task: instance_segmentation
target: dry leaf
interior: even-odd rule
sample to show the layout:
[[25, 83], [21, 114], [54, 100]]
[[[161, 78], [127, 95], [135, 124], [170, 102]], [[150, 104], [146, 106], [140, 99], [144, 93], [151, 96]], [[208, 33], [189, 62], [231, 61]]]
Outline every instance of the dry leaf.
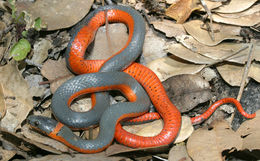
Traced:
[[40, 65], [47, 59], [48, 55], [48, 50], [52, 48], [52, 42], [49, 40], [45, 39], [41, 39], [41, 40], [35, 43], [33, 49], [33, 53], [34, 53], [32, 58], [31, 61], [38, 65]]
[[192, 161], [189, 156], [187, 152], [186, 146], [183, 144], [178, 144], [174, 146], [173, 146], [170, 151], [169, 154], [168, 161]]
[[47, 89], [47, 85], [39, 85], [39, 82], [43, 82], [43, 77], [44, 76], [35, 74], [31, 74], [27, 76], [26, 75], [25, 80], [28, 82], [29, 86], [30, 93], [35, 97], [42, 97], [47, 93], [45, 93]]
[[178, 24], [179, 23], [184, 23], [189, 17], [191, 13], [195, 10], [196, 10], [200, 9], [199, 4], [198, 6], [199, 2], [198, 0], [179, 0], [174, 3], [168, 8], [167, 7], [166, 12], [165, 14], [170, 17], [176, 20]]
[[0, 120], [5, 116], [6, 112], [6, 106], [4, 94], [3, 87], [2, 83], [0, 83]]
[[147, 66], [148, 67], [156, 74], [161, 81], [163, 81], [170, 77], [175, 76], [173, 75], [190, 74], [195, 74], [201, 71], [204, 67], [204, 65], [199, 65], [189, 64], [185, 62], [178, 61], [168, 57], [162, 57], [164, 58], [157, 59], [149, 63]]
[[27, 152], [43, 150], [52, 152], [58, 154], [62, 153], [61, 152], [43, 144], [38, 143], [29, 139], [23, 137], [22, 135], [6, 131], [2, 129], [1, 130], [1, 139], [2, 139], [10, 143], [23, 151]]
[[191, 121], [190, 117], [186, 116], [182, 116], [182, 121], [181, 128], [177, 137], [175, 141], [173, 142], [175, 143], [179, 143], [184, 141], [188, 138], [190, 137], [194, 130], [194, 128]]
[[212, 161], [221, 161], [223, 160], [222, 156], [222, 152], [225, 150], [229, 150], [230, 149], [235, 148], [239, 151], [242, 147], [242, 138], [235, 133], [229, 126], [228, 122], [224, 121], [220, 122], [218, 122], [213, 125], [211, 129], [202, 129], [202, 128], [195, 131], [188, 140], [187, 145], [187, 149], [189, 154], [192, 158], [195, 161], [209, 160]]
[[[231, 39], [241, 40], [242, 38], [238, 36], [240, 33], [241, 28], [239, 27], [227, 25], [213, 23], [212, 27], [214, 34], [214, 40], [212, 40], [209, 34], [209, 31], [204, 29], [205, 27], [204, 23], [202, 21], [198, 20], [193, 20], [183, 24], [184, 27], [187, 32], [198, 41], [203, 44], [210, 46], [213, 46], [218, 44], [224, 40]], [[203, 29], [202, 27], [204, 25]]]
[[67, 68], [66, 64], [65, 59], [60, 59], [57, 61], [49, 59], [43, 64], [43, 66], [41, 72], [41, 74], [49, 80], [54, 80], [60, 77], [63, 77], [69, 75], [73, 75]]
[[78, 22], [87, 14], [91, 7], [93, 2], [93, 0], [78, 0], [76, 4], [74, 1], [68, 0], [57, 1], [49, 0], [45, 0], [43, 1], [28, 2], [20, 1], [16, 2], [16, 7], [19, 12], [25, 11], [31, 15], [33, 20], [39, 17], [43, 20], [43, 22], [47, 23], [48, 28], [46, 29], [51, 30], [55, 30], [63, 28], [71, 27], [72, 26]]
[[183, 35], [187, 34], [186, 33], [186, 32], [182, 25], [180, 24], [176, 24], [175, 22], [168, 20], [164, 19], [162, 20], [158, 20], [150, 22], [153, 24], [154, 28], [160, 31], [165, 33], [167, 38], [168, 37], [170, 38], [177, 37]]
[[240, 86], [242, 78], [244, 67], [244, 66], [239, 65], [225, 64], [224, 65], [218, 66], [217, 69], [221, 76], [226, 82], [232, 86]]
[[260, 5], [255, 5], [253, 6], [249, 9], [243, 12], [235, 13], [226, 13], [224, 14], [218, 13], [219, 16], [229, 18], [241, 18], [239, 17], [250, 15], [256, 12], [259, 12], [260, 10]]
[[169, 4], [173, 4], [176, 0], [166, 0], [166, 3]]
[[1, 147], [0, 146], [0, 151], [1, 161], [7, 161], [11, 160], [11, 159], [16, 153], [16, 151], [12, 150], [8, 150], [4, 149]]
[[168, 95], [171, 100], [178, 108], [181, 112], [185, 112], [189, 111], [198, 105], [198, 104], [203, 103], [207, 101], [211, 98], [210, 86], [208, 82], [206, 81], [201, 77], [197, 75], [193, 75], [183, 74], [185, 75], [180, 75], [174, 76], [170, 78], [163, 82], [164, 87], [167, 92]]
[[10, 61], [9, 64], [2, 67], [0, 67], [0, 82], [2, 83], [4, 90], [4, 94], [6, 97], [6, 101], [5, 99], [7, 110], [5, 117], [1, 120], [1, 127], [8, 130], [9, 131], [15, 131], [26, 118], [28, 114], [31, 110], [33, 107], [32, 95], [30, 93], [28, 84], [24, 79], [20, 73], [17, 67], [17, 63], [14, 61]]
[[215, 62], [216, 62], [216, 60], [209, 58], [199, 54], [200, 53], [196, 53], [184, 47], [183, 45], [179, 44], [170, 44], [167, 51], [175, 56], [176, 56], [187, 61], [197, 64], [211, 64]]
[[121, 161], [119, 160], [126, 161], [130, 161], [132, 160], [125, 157], [115, 156], [111, 157], [107, 157], [105, 154], [105, 152], [100, 152], [102, 153], [90, 154], [77, 154], [69, 155], [71, 154], [54, 155], [47, 155], [43, 157], [31, 159], [30, 161], [64, 161], [98, 161]]
[[260, 11], [259, 11], [257, 12], [256, 12], [252, 14], [244, 16], [242, 16], [238, 18], [229, 18], [223, 17], [217, 14], [213, 14], [212, 17], [213, 21], [220, 23], [231, 24], [231, 25], [244, 26], [253, 26], [259, 23], [260, 23], [260, 17], [259, 19], [260, 13]]
[[54, 93], [58, 87], [62, 84], [67, 80], [73, 77], [74, 76], [67, 68], [66, 63], [64, 58], [62, 59], [58, 59], [60, 60], [56, 61], [49, 59], [44, 63], [42, 68], [41, 70], [41, 74], [45, 77], [50, 81], [54, 81], [52, 82], [51, 83], [51, 92]]
[[[247, 61], [248, 57], [249, 49], [250, 44], [244, 43], [236, 44], [238, 43], [233, 43], [223, 42], [215, 46], [207, 46], [198, 42], [192, 37], [188, 35], [183, 36], [179, 37], [178, 41], [190, 50], [194, 52], [198, 53], [204, 56], [221, 62], [225, 57], [226, 59], [225, 60], [229, 62], [233, 62], [241, 64], [243, 64]], [[252, 57], [256, 60], [260, 60], [260, 54], [256, 54], [260, 52], [260, 45], [256, 44], [254, 45], [253, 52], [255, 53]], [[171, 46], [173, 44], [169, 43], [168, 42], [168, 46]]]
[[167, 55], [165, 54], [167, 54], [165, 50], [166, 46], [166, 40], [163, 38], [156, 36], [152, 30], [153, 29], [149, 29], [146, 33], [145, 38], [143, 49], [142, 57], [144, 58], [144, 62], [146, 63], [150, 63], [150, 62], [162, 57]]
[[129, 132], [140, 136], [155, 136], [160, 133], [163, 127], [163, 120], [159, 119], [161, 120], [156, 120], [149, 123], [148, 123], [137, 125], [122, 126], [124, 127], [122, 128]]
[[124, 47], [124, 46], [127, 42], [128, 38], [127, 29], [125, 25], [123, 24], [117, 23], [119, 24], [109, 24], [108, 27], [109, 38], [107, 38], [106, 31], [106, 27], [104, 26], [99, 28], [96, 34], [93, 49], [92, 48], [91, 53], [88, 55], [87, 55], [86, 59], [106, 59], [108, 58], [117, 52], [122, 48]]
[[158, 153], [167, 151], [169, 147], [168, 145], [155, 147], [147, 148], [137, 148], [139, 149], [132, 148], [119, 144], [116, 143], [110, 146], [106, 149], [106, 155], [109, 156], [125, 153], [133, 152], [137, 152], [140, 151], [154, 153], [154, 152]]
[[[214, 59], [218, 61], [224, 61], [233, 62], [241, 64], [244, 64], [247, 60], [248, 59], [249, 47], [250, 44], [244, 43], [237, 44], [235, 43], [222, 43], [218, 45], [210, 47], [205, 46], [199, 49], [198, 53], [207, 57]], [[259, 50], [260, 48], [256, 48], [254, 49]], [[254, 55], [255, 57], [258, 55]]]
[[259, 150], [260, 148], [260, 129], [259, 125], [260, 121], [260, 111], [259, 109], [256, 113], [256, 117], [250, 120], [248, 120], [242, 123], [238, 130], [235, 132], [243, 138], [243, 149], [247, 149], [251, 151], [254, 150]]
[[214, 10], [214, 12], [225, 13], [234, 13], [243, 11], [247, 9], [253, 5], [257, 0], [231, 0], [229, 4], [225, 5], [222, 6], [217, 9]]
[[[232, 86], [240, 86], [242, 78], [242, 77], [244, 70], [244, 66], [235, 65], [231, 64], [224, 64], [226, 65], [218, 66], [217, 69], [218, 71], [222, 77], [226, 82]], [[259, 76], [260, 70], [260, 65], [257, 63], [253, 62], [251, 65], [249, 70], [248, 77], [250, 77], [257, 81], [258, 82], [260, 82], [260, 74]]]

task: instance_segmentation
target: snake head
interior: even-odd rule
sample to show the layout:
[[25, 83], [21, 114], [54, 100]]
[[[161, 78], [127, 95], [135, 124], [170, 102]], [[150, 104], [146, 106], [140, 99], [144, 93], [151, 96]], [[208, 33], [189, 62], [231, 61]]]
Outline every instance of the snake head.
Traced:
[[31, 115], [27, 118], [27, 122], [35, 129], [40, 131], [48, 135], [49, 134], [54, 130], [58, 122], [55, 120], [51, 119], [47, 117]]

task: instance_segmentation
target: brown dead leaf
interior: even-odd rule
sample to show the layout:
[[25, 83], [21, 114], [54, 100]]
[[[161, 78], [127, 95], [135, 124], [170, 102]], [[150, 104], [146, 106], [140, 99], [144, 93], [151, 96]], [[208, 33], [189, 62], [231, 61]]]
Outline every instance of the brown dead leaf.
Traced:
[[[213, 14], [212, 17], [213, 21], [220, 23], [231, 24], [231, 25], [244, 26], [253, 26], [259, 23], [260, 23], [260, 18], [259, 20], [260, 12], [260, 11], [257, 12], [253, 13], [253, 14], [242, 16], [238, 18], [226, 18], [229, 16], [222, 17], [223, 15], [222, 13], [222, 16], [221, 16], [217, 14]], [[241, 14], [240, 12], [238, 16]], [[234, 17], [236, 16], [234, 15], [233, 15]]]
[[160, 120], [156, 120], [152, 122], [138, 125], [135, 125], [123, 126], [123, 130], [124, 129], [129, 132], [140, 136], [147, 136], [147, 137], [151, 136], [155, 136], [160, 133], [163, 127], [163, 122], [160, 118]]
[[223, 160], [222, 156], [222, 152], [225, 150], [229, 150], [233, 148], [237, 148], [235, 149], [240, 150], [242, 149], [242, 138], [233, 131], [231, 129], [227, 121], [223, 121], [221, 122], [216, 122], [210, 129], [202, 128], [195, 131], [188, 140], [187, 145], [187, 149], [189, 154], [192, 158], [195, 161], [209, 160], [214, 161], [221, 161]]
[[26, 138], [19, 134], [14, 133], [6, 131], [2, 129], [0, 129], [1, 133], [1, 139], [2, 139], [10, 143], [23, 151], [28, 152], [34, 151], [34, 152], [39, 150], [43, 150], [55, 153], [56, 154], [60, 154], [61, 152], [43, 144], [41, 144]]
[[[235, 43], [222, 43], [218, 45], [210, 47], [205, 46], [200, 48], [198, 52], [199, 53], [205, 56], [216, 60], [217, 61], [224, 61], [233, 62], [241, 64], [244, 64], [247, 60], [248, 59], [249, 47], [250, 44], [244, 43], [237, 44]], [[255, 57], [258, 55], [254, 55]], [[257, 48], [254, 49], [258, 50]], [[233, 55], [234, 54], [236, 55]]]
[[110, 146], [106, 149], [106, 155], [109, 156], [116, 155], [124, 153], [136, 152], [140, 151], [147, 152], [157, 152], [155, 153], [163, 152], [167, 151], [169, 147], [168, 145], [156, 147], [146, 148], [132, 148], [119, 144], [116, 143]]
[[31, 15], [32, 22], [33, 20], [39, 17], [43, 20], [43, 22], [47, 23], [48, 28], [46, 29], [51, 30], [55, 30], [63, 28], [71, 27], [72, 26], [82, 19], [89, 11], [92, 5], [93, 1], [94, 0], [78, 0], [76, 4], [74, 1], [69, 0], [57, 1], [49, 0], [46, 0], [42, 1], [31, 2], [27, 1], [20, 1], [16, 2], [16, 7], [18, 12], [20, 12], [25, 11]]
[[34, 143], [38, 143], [39, 146], [38, 147], [45, 150], [53, 153], [60, 154], [62, 152], [70, 152], [70, 149], [65, 145], [60, 142], [48, 137], [49, 136], [44, 136], [30, 129], [29, 125], [24, 125], [22, 128], [21, 134], [32, 141]]
[[189, 111], [199, 104], [208, 101], [211, 97], [210, 86], [208, 82], [206, 81], [201, 77], [197, 75], [193, 75], [183, 74], [184, 75], [180, 75], [174, 76], [170, 78], [163, 82], [164, 87], [167, 92], [168, 95], [171, 100], [178, 108], [181, 112], [185, 112]]
[[146, 63], [150, 63], [150, 62], [167, 55], [166, 50], [165, 52], [166, 44], [166, 40], [163, 38], [157, 36], [152, 30], [153, 29], [149, 29], [146, 33], [145, 38], [143, 49], [143, 52], [142, 57], [144, 58], [144, 62]]
[[168, 161], [192, 161], [189, 156], [187, 152], [186, 146], [183, 144], [178, 144], [174, 146], [173, 146], [170, 151], [169, 154]]
[[132, 160], [125, 157], [118, 156], [108, 157], [105, 154], [105, 152], [100, 152], [102, 153], [90, 154], [75, 154], [71, 155], [67, 154], [57, 155], [47, 155], [43, 157], [31, 159], [30, 161], [49, 161], [47, 160], [54, 161], [88, 161], [130, 161]]
[[[238, 43], [240, 44], [235, 43], [223, 42], [215, 46], [208, 46], [198, 42], [192, 37], [188, 35], [184, 35], [184, 36], [179, 37], [178, 41], [184, 46], [190, 50], [196, 53], [198, 53], [206, 57], [213, 59], [217, 61], [223, 61], [223, 58], [227, 57], [228, 58], [224, 61], [239, 63], [240, 64], [244, 64], [247, 60], [248, 58], [249, 48], [248, 48], [250, 44], [246, 43]], [[253, 52], [255, 53], [259, 53], [260, 49], [260, 47], [257, 43], [254, 45]], [[254, 54], [253, 57], [256, 60], [260, 60], [260, 54]], [[168, 47], [169, 46], [173, 45], [170, 43], [168, 43]]]
[[189, 17], [191, 13], [195, 10], [196, 10], [200, 9], [199, 4], [198, 6], [199, 2], [198, 0], [179, 0], [174, 2], [170, 7], [166, 9], [166, 13], [165, 14], [170, 17], [176, 20], [178, 24], [179, 23], [184, 23]]
[[250, 15], [256, 12], [259, 12], [260, 10], [260, 5], [258, 4], [259, 5], [255, 5], [253, 6], [249, 9], [243, 12], [235, 13], [226, 13], [224, 14], [218, 13], [219, 16], [229, 18], [241, 18], [239, 17]]
[[240, 65], [224, 64], [225, 65], [218, 66], [217, 69], [221, 76], [226, 82], [232, 86], [240, 86], [242, 78], [244, 67]]
[[154, 28], [160, 31], [165, 33], [167, 35], [165, 36], [171, 38], [176, 37], [181, 35], [185, 35], [186, 33], [186, 32], [182, 25], [180, 24], [176, 24], [175, 22], [168, 20], [164, 19], [162, 20], [158, 20], [150, 22], [153, 24]]
[[14, 131], [19, 128], [21, 123], [25, 120], [28, 114], [31, 110], [33, 107], [32, 95], [30, 93], [28, 84], [24, 79], [20, 73], [17, 67], [17, 63], [15, 61], [11, 61], [6, 65], [2, 67], [0, 67], [0, 82], [2, 83], [4, 90], [4, 94], [6, 97], [5, 101], [7, 110], [5, 117], [1, 120], [1, 127], [8, 130], [9, 131]]
[[205, 65], [197, 65], [191, 64], [170, 58], [171, 57], [162, 57], [164, 58], [157, 59], [149, 63], [148, 63], [147, 67], [148, 67], [155, 72], [155, 73], [161, 81], [163, 81], [170, 77], [175, 76], [173, 75], [190, 74], [195, 74], [199, 72], [203, 69]]
[[67, 80], [73, 77], [74, 76], [68, 69], [66, 65], [65, 59], [64, 58], [62, 59], [58, 59], [60, 60], [56, 61], [49, 59], [44, 63], [42, 68], [41, 70], [41, 74], [45, 77], [50, 81], [51, 81], [51, 92], [54, 93], [58, 87], [62, 84]]
[[49, 59], [44, 63], [41, 71], [41, 74], [49, 80], [54, 80], [60, 77], [63, 77], [69, 75], [73, 75], [69, 70], [66, 65], [65, 59], [63, 58], [64, 59], [60, 59], [57, 61]]
[[243, 149], [247, 149], [251, 151], [254, 150], [259, 150], [260, 148], [260, 129], [259, 125], [260, 121], [260, 111], [259, 109], [256, 113], [256, 117], [250, 120], [248, 120], [243, 123], [242, 124], [236, 132], [239, 135], [243, 138]]
[[5, 116], [6, 112], [6, 105], [4, 95], [3, 86], [1, 82], [0, 84], [0, 120]]
[[52, 45], [52, 42], [50, 40], [46, 39], [41, 39], [35, 43], [33, 49], [33, 56], [31, 60], [33, 62], [36, 64], [40, 65], [47, 59], [48, 55], [48, 50], [51, 49]]
[[[244, 66], [237, 65], [231, 64], [224, 64], [226, 65], [218, 66], [217, 69], [218, 71], [222, 77], [226, 82], [232, 86], [240, 86], [243, 73], [244, 69]], [[248, 77], [252, 78], [258, 82], [260, 82], [260, 78], [259, 74], [260, 70], [260, 65], [257, 63], [253, 62], [250, 67], [248, 75]]]
[[188, 138], [190, 137], [194, 130], [194, 128], [191, 121], [190, 117], [186, 116], [182, 116], [182, 121], [181, 128], [177, 137], [175, 141], [174, 140], [175, 145], [176, 143], [180, 143], [184, 141]]
[[[205, 27], [204, 23], [202, 21], [198, 20], [193, 20], [183, 24], [184, 27], [187, 32], [198, 41], [203, 44], [210, 46], [214, 46], [218, 44], [224, 40], [231, 39], [241, 40], [242, 38], [238, 36], [240, 33], [241, 28], [239, 27], [227, 25], [213, 23], [212, 27], [214, 34], [214, 36], [215, 40], [212, 40], [209, 34], [209, 30], [208, 32], [204, 27]], [[202, 29], [203, 24], [204, 26]]]
[[16, 153], [16, 151], [12, 150], [7, 150], [2, 148], [2, 147], [1, 145], [0, 150], [1, 161], [9, 161]]
[[113, 24], [109, 24], [108, 26], [109, 38], [110, 41], [109, 42], [106, 33], [106, 27], [104, 26], [99, 28], [95, 37], [94, 45], [92, 50], [90, 54], [85, 58], [88, 59], [106, 59], [108, 58], [124, 47], [124, 46], [127, 42], [128, 38], [127, 29], [125, 25], [121, 23], [117, 23]]
[[176, 56], [187, 61], [197, 64], [210, 64], [216, 62], [216, 60], [209, 58], [199, 54], [200, 53], [196, 53], [188, 49], [182, 45], [180, 44], [170, 44], [167, 51], [174, 55], [175, 56]]
[[225, 5], [222, 6], [214, 10], [214, 12], [223, 13], [234, 13], [243, 11], [247, 9], [253, 5], [257, 0], [231, 0], [229, 4]]

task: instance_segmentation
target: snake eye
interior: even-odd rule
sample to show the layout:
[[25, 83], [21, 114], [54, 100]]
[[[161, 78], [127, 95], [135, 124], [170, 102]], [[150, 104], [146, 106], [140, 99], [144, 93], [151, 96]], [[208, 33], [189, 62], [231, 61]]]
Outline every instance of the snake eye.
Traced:
[[40, 122], [39, 124], [39, 121], [35, 121], [34, 125], [37, 126], [39, 126]]

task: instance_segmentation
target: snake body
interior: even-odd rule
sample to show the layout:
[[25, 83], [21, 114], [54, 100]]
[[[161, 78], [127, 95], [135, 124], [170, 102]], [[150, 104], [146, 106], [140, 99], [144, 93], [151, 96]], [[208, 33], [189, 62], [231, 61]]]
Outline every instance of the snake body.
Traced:
[[[72, 148], [80, 152], [91, 153], [100, 151], [106, 148], [112, 141], [115, 136], [117, 141], [130, 147], [152, 147], [171, 144], [178, 134], [181, 124], [181, 115], [179, 111], [173, 104], [168, 97], [159, 79], [149, 68], [137, 63], [133, 63], [140, 54], [143, 46], [145, 30], [144, 21], [139, 13], [129, 7], [112, 5], [99, 8], [91, 13], [74, 28], [73, 35], [66, 52], [66, 58], [68, 66], [74, 73], [82, 74], [63, 84], [55, 93], [52, 100], [52, 109], [55, 116], [61, 123], [53, 121], [47, 121], [50, 119], [39, 116], [30, 116], [28, 119], [31, 125], [44, 132], [51, 137], [60, 141]], [[122, 22], [128, 27], [129, 33], [129, 37], [125, 46], [119, 51], [107, 60], [85, 60], [84, 57], [86, 49], [93, 39], [98, 28], [106, 22], [106, 18], [110, 22]], [[143, 137], [135, 135], [123, 130], [119, 122], [122, 118], [139, 116], [147, 111], [150, 101], [146, 94], [148, 94], [158, 113], [151, 113], [145, 114], [136, 119], [137, 121], [148, 120], [161, 117], [164, 122], [164, 126], [161, 132], [157, 136], [151, 137]], [[107, 91], [112, 89], [121, 90], [126, 96], [130, 102], [121, 103], [109, 106], [109, 98], [107, 93], [98, 93], [92, 97], [94, 106], [92, 110], [88, 112], [80, 113], [70, 110], [69, 107], [72, 101], [80, 95], [88, 93]], [[75, 136], [65, 125], [75, 128], [85, 128], [90, 125], [95, 124], [100, 121], [100, 133], [97, 139], [93, 140], [83, 140]], [[256, 114], [247, 114], [238, 101], [232, 98], [227, 98], [218, 101], [209, 108], [205, 113], [198, 117], [192, 118], [192, 123], [199, 123], [209, 117], [217, 107], [224, 103], [234, 103], [237, 107], [241, 114], [248, 118], [252, 118]], [[146, 92], [142, 91], [142, 88], [134, 80], [139, 82]], [[126, 74], [119, 73], [122, 69]], [[91, 74], [83, 74], [84, 73], [93, 73]]]

